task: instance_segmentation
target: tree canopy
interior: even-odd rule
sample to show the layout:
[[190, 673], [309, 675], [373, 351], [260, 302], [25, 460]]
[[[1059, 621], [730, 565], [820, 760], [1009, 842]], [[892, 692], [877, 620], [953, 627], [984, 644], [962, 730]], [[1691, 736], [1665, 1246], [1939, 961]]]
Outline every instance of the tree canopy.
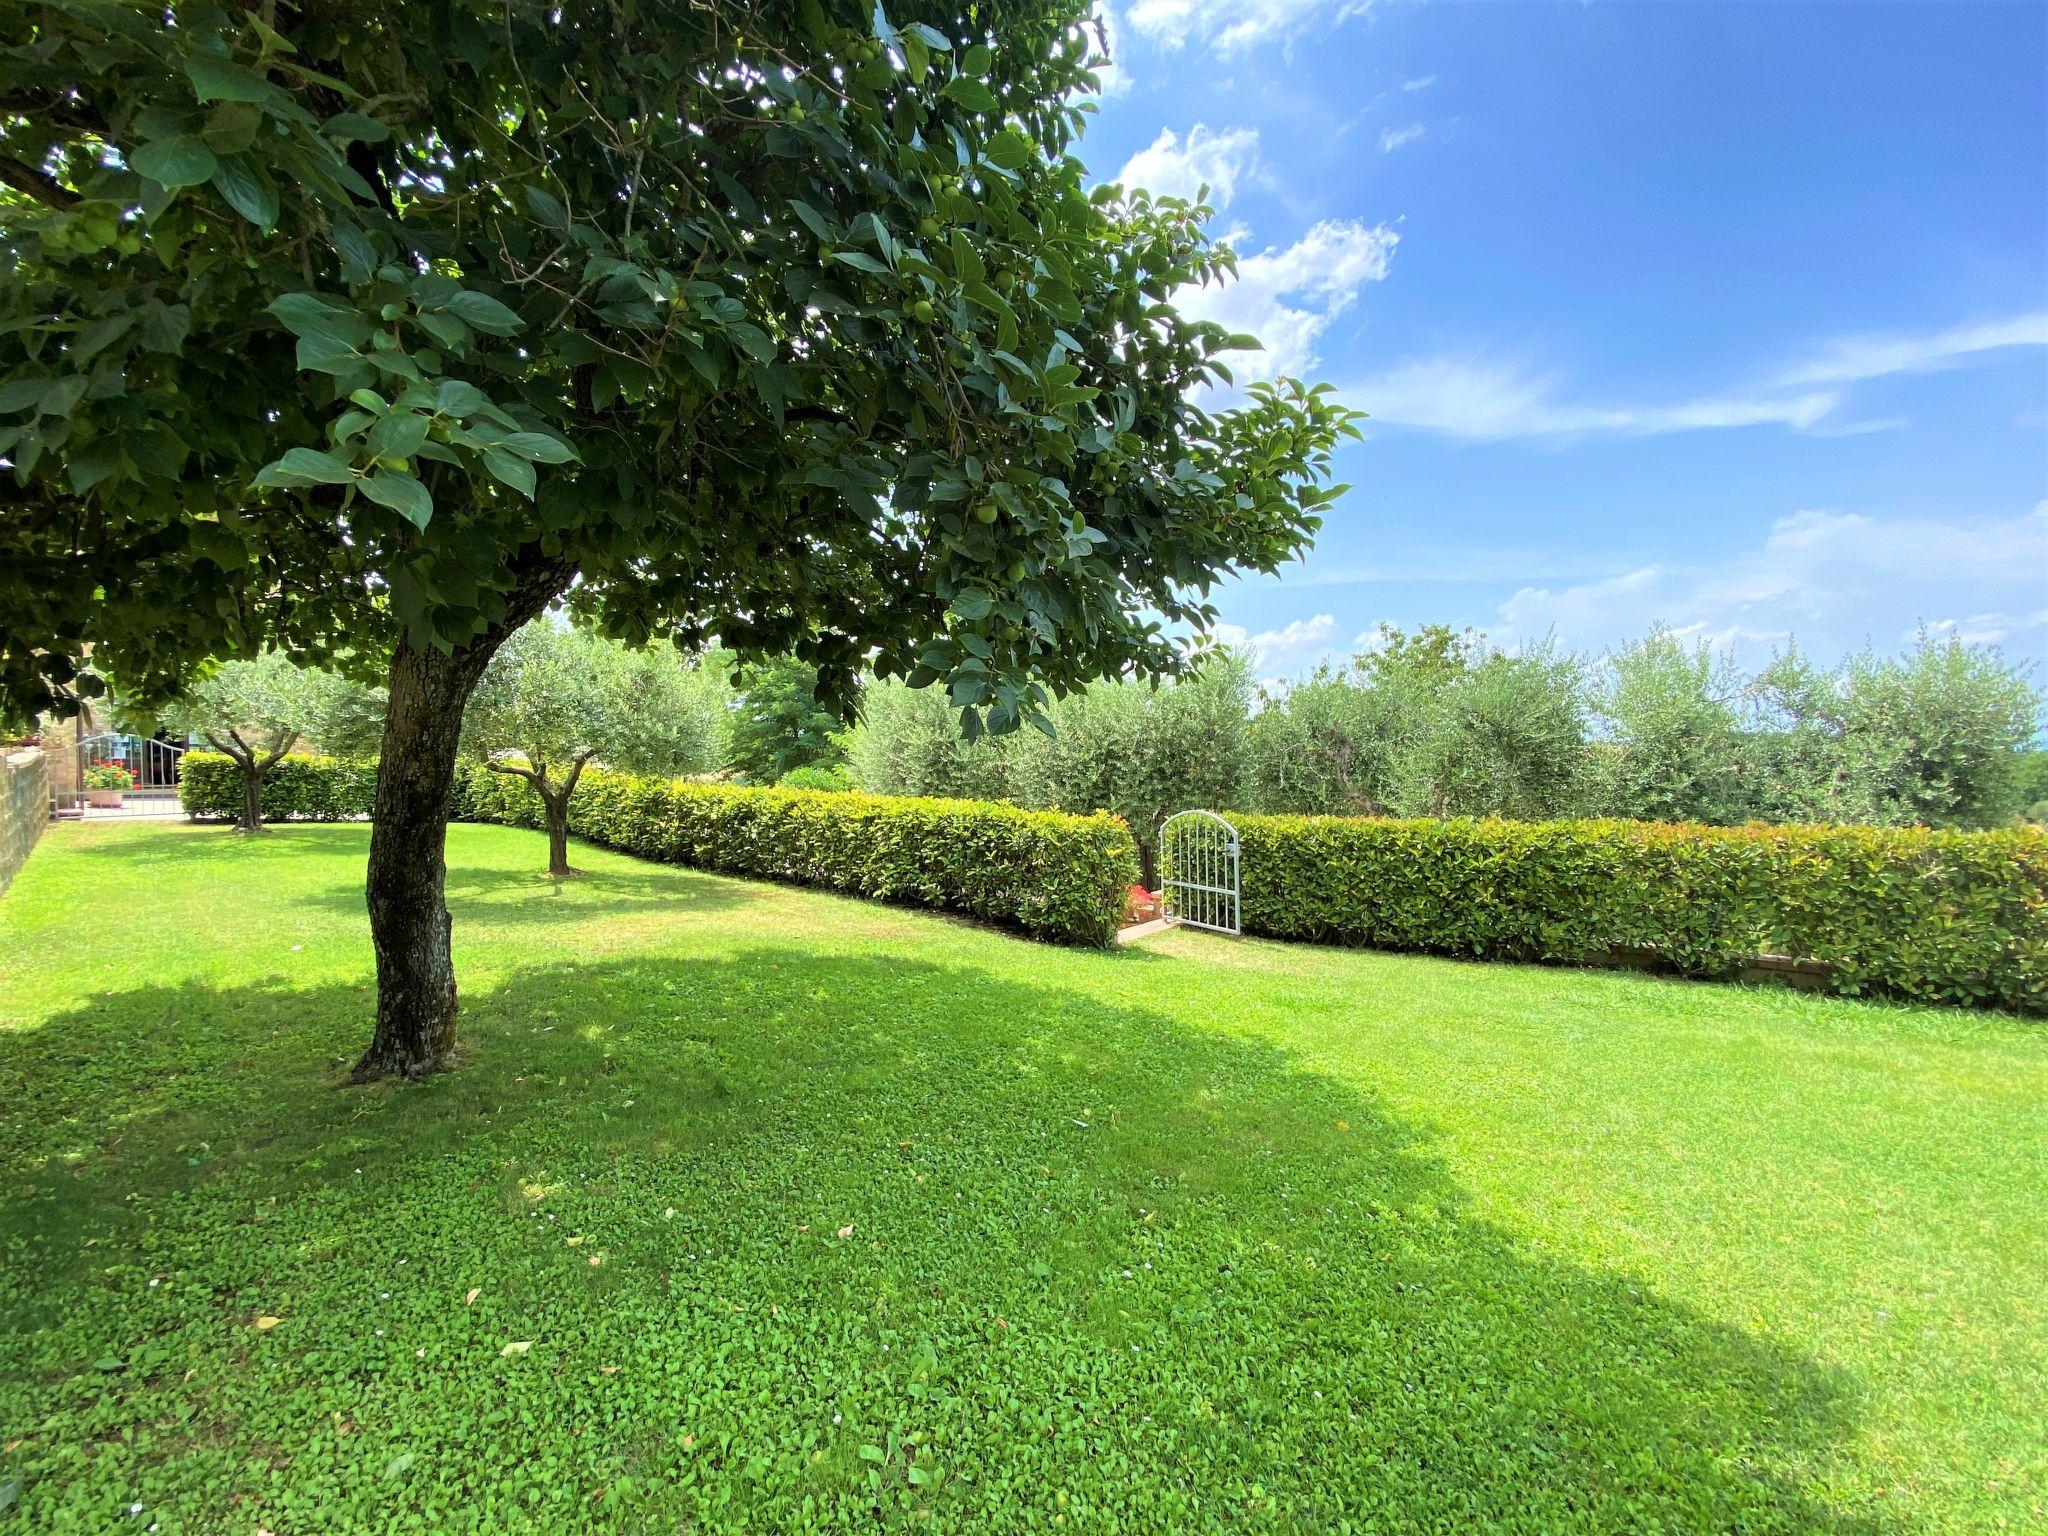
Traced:
[[166, 697], [203, 660], [276, 645], [303, 659], [472, 643], [548, 587], [607, 634], [800, 655], [839, 699], [857, 667], [946, 684], [973, 729], [1007, 729], [1055, 694], [1108, 674], [1176, 668], [1175, 623], [1207, 624], [1206, 585], [1226, 565], [1269, 570], [1301, 549], [1332, 489], [1316, 483], [1347, 414], [1323, 395], [1283, 381], [1219, 412], [1195, 398], [1235, 339], [1174, 313], [1174, 290], [1227, 277], [1233, 263], [1188, 205], [1088, 186], [1074, 147], [1093, 48], [1085, 0], [900, 5], [888, 16], [863, 0], [433, 5], [397, 0], [240, 9], [73, 3], [1, 4], [0, 191], [0, 442], [17, 482], [0, 552], [0, 680], [20, 707], [59, 707], [100, 685], [77, 671], [83, 647], [142, 698]]
[[0, 692], [17, 710], [64, 709], [104, 687], [82, 655], [146, 704], [172, 695], [207, 659], [279, 651], [384, 672], [389, 685], [366, 891], [379, 972], [378, 1031], [357, 1075], [432, 1070], [454, 1050], [456, 1006], [443, 854], [462, 709], [494, 650], [552, 603], [610, 638], [799, 658], [843, 711], [860, 668], [946, 689], [967, 733], [1006, 732], [1092, 679], [1181, 669], [1180, 629], [1210, 626], [1209, 584], [1228, 568], [1271, 570], [1303, 549], [1331, 497], [1327, 462], [1351, 415], [1320, 388], [1260, 383], [1228, 409], [1203, 404], [1225, 353], [1254, 343], [1177, 313], [1175, 292], [1228, 277], [1234, 258], [1204, 232], [1204, 208], [1089, 184], [1075, 148], [1096, 55], [1090, 0], [728, 0], [325, 0], [241, 10], [126, 0], [0, 0], [0, 444], [17, 482], [0, 539]]

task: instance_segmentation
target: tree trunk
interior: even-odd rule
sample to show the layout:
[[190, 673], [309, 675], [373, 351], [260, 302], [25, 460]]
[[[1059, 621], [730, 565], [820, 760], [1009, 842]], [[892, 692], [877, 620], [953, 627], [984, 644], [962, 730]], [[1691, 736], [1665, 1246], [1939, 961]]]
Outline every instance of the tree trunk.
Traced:
[[568, 862], [568, 792], [540, 790], [545, 812], [545, 823], [549, 845], [549, 860], [548, 875], [558, 879], [567, 878], [575, 874]]
[[357, 1083], [392, 1074], [416, 1078], [446, 1066], [457, 1039], [457, 992], [450, 944], [452, 923], [445, 901], [445, 845], [463, 710], [487, 663], [506, 638], [547, 606], [566, 586], [573, 570], [564, 560], [539, 557], [529, 548], [503, 618], [466, 646], [447, 654], [398, 642], [389, 671], [389, 700], [380, 753], [366, 891], [378, 977], [377, 1017], [372, 1042], [352, 1070]]
[[479, 642], [448, 655], [400, 642], [390, 667], [387, 717], [381, 745], [366, 890], [378, 976], [378, 1002], [374, 1039], [353, 1070], [358, 1082], [393, 1074], [416, 1078], [445, 1065], [456, 1039], [457, 992], [450, 945], [451, 919], [445, 904], [445, 842], [463, 708], [495, 645]]
[[262, 779], [260, 774], [253, 765], [244, 765], [242, 772], [243, 786], [243, 813], [239, 829], [250, 834], [263, 831], [260, 799]]

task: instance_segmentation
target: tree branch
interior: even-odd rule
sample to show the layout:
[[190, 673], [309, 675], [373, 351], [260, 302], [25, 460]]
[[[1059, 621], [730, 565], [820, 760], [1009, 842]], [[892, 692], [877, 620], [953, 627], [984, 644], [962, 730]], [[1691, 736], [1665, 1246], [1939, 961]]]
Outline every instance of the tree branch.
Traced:
[[274, 767], [299, 739], [299, 733], [294, 730], [283, 732], [280, 742], [268, 754], [258, 772], [263, 773]]
[[230, 729], [228, 734], [236, 744], [231, 746], [211, 729], [207, 729], [202, 732], [207, 740], [216, 750], [229, 757], [239, 765], [245, 768], [253, 767], [253, 757], [237, 733]]
[[42, 202], [53, 209], [64, 210], [75, 206], [80, 200], [79, 196], [65, 188], [48, 175], [9, 156], [0, 156], [0, 181]]

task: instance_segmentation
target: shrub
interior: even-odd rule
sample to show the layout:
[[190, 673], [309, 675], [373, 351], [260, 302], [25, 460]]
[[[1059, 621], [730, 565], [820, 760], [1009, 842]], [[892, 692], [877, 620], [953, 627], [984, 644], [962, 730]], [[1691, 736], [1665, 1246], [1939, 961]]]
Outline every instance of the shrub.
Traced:
[[[1129, 829], [1118, 817], [1026, 811], [1001, 804], [700, 784], [591, 770], [570, 805], [570, 830], [591, 841], [645, 858], [963, 913], [1062, 942], [1097, 945], [1109, 943], [1123, 915], [1126, 890], [1138, 876]], [[374, 800], [375, 764], [287, 756], [264, 785], [266, 818], [314, 820], [362, 819]], [[470, 767], [457, 776], [454, 819], [539, 827], [543, 808], [523, 782]], [[227, 758], [187, 753], [182, 793], [187, 813], [199, 819], [232, 819], [239, 807], [239, 780]]]
[[[287, 754], [265, 773], [260, 792], [261, 815], [265, 821], [338, 821], [367, 819], [374, 801], [376, 768], [374, 760], [339, 759], [309, 754]], [[236, 821], [242, 815], [242, 775], [240, 767], [223, 754], [193, 750], [183, 756], [180, 767], [180, 799], [187, 816], [203, 821]]]
[[844, 766], [823, 766], [809, 765], [792, 770], [779, 780], [777, 787], [788, 790], [807, 790], [827, 792], [846, 792], [855, 788]]
[[1828, 986], [1839, 992], [2048, 1011], [2048, 837], [2032, 831], [1969, 833], [1851, 827], [1711, 827], [1622, 821], [1522, 822], [1240, 816], [1242, 924], [1250, 934], [1481, 958], [1596, 964], [1647, 958], [1689, 976], [1729, 975], [1761, 953], [1825, 961]]

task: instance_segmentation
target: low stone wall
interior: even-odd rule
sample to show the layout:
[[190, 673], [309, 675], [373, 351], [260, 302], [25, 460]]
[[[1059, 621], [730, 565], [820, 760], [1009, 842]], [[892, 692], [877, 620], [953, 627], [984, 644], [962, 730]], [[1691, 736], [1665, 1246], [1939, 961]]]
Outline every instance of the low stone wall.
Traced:
[[42, 750], [33, 748], [0, 756], [0, 892], [5, 890], [48, 824], [50, 813], [49, 759]]

